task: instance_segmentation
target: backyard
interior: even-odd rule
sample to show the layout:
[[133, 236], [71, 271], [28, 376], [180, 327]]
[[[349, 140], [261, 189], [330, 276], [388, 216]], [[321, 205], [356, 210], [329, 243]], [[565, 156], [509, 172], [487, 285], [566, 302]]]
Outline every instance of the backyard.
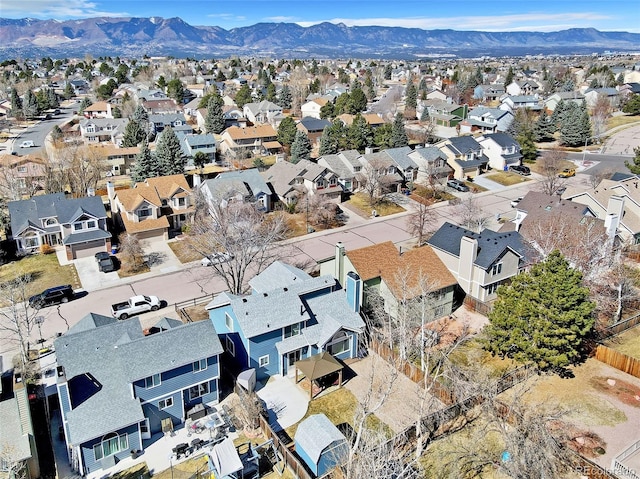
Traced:
[[607, 346], [621, 353], [640, 359], [640, 330], [637, 328], [633, 328], [618, 335], [606, 343]]

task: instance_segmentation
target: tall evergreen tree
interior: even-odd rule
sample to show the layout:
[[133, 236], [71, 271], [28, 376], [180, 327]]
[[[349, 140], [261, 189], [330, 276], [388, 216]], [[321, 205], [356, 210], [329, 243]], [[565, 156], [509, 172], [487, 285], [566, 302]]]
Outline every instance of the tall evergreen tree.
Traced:
[[184, 86], [181, 81], [177, 78], [170, 80], [167, 84], [167, 96], [173, 99], [180, 104], [182, 104], [185, 96], [185, 90]]
[[136, 156], [135, 162], [131, 172], [131, 177], [134, 182], [141, 182], [149, 178], [160, 176], [161, 174], [160, 166], [156, 157], [149, 149], [148, 143], [146, 139], [144, 139], [140, 147], [140, 151]]
[[352, 90], [350, 94], [349, 110], [348, 113], [355, 114], [366, 110], [367, 104], [367, 100], [366, 96], [361, 88], [357, 87]]
[[393, 122], [392, 127], [390, 142], [390, 147], [394, 148], [406, 146], [408, 145], [408, 138], [404, 126], [404, 122], [401, 114], [397, 113]]
[[303, 131], [297, 130], [294, 141], [291, 146], [291, 157], [290, 161], [293, 163], [296, 163], [303, 159], [309, 159], [312, 147], [308, 137]]
[[183, 174], [188, 159], [182, 150], [179, 139], [171, 127], [166, 127], [160, 134], [156, 143], [155, 155], [158, 161], [160, 167], [161, 175], [166, 176], [176, 174]]
[[323, 130], [323, 132], [320, 138], [319, 147], [319, 155], [322, 156], [334, 154], [338, 153], [338, 147], [337, 142], [334, 142], [331, 136], [331, 130], [330, 126], [326, 126]]
[[237, 92], [235, 98], [235, 102], [238, 107], [242, 109], [244, 105], [253, 101], [250, 88], [246, 82]]
[[276, 88], [274, 84], [273, 83], [269, 83], [266, 90], [266, 100], [275, 103], [277, 99], [276, 94]]
[[552, 141], [554, 137], [553, 136], [555, 129], [552, 123], [551, 118], [547, 113], [544, 108], [539, 116], [534, 127], [534, 140], [538, 142], [543, 142]]
[[355, 149], [363, 153], [365, 149], [373, 144], [373, 132], [371, 126], [366, 121], [362, 115], [358, 113], [354, 118], [352, 123], [347, 130], [347, 141], [351, 149]]
[[560, 134], [560, 141], [563, 145], [572, 146], [579, 146], [583, 145], [591, 135], [591, 127], [586, 105], [578, 105], [570, 103], [570, 107], [566, 109], [561, 119]]
[[571, 267], [566, 259], [556, 250], [549, 255], [546, 260], [533, 266], [530, 271], [514, 277], [510, 284], [498, 287], [498, 297], [489, 316], [490, 324], [485, 327], [486, 339], [484, 347], [492, 353], [501, 357], [508, 357], [523, 362], [532, 362], [543, 370], [557, 370], [581, 362], [585, 356], [585, 341], [592, 332], [595, 320], [592, 314], [595, 306], [589, 299], [589, 289], [583, 286], [581, 273]]
[[223, 110], [222, 111], [223, 101], [219, 95], [213, 95], [209, 100], [207, 106], [207, 111], [205, 119], [204, 128], [207, 133], [220, 134], [225, 128], [225, 122]]
[[392, 130], [393, 128], [391, 123], [386, 123], [378, 127], [374, 131], [374, 145], [381, 149], [391, 148], [391, 142]]
[[391, 64], [389, 63], [388, 62], [385, 66], [383, 75], [385, 80], [390, 80], [392, 75], [393, 70]]
[[124, 131], [122, 143], [122, 147], [134, 147], [141, 143], [142, 141], [147, 139], [146, 132], [142, 130], [139, 123], [131, 118], [127, 124]]
[[67, 80], [63, 93], [63, 98], [67, 100], [71, 99], [74, 95], [75, 93], [73, 88], [70, 82], [68, 81]]
[[415, 113], [417, 106], [417, 90], [412, 81], [406, 88], [405, 97], [405, 111], [415, 118]]
[[514, 76], [513, 68], [510, 66], [507, 74], [505, 78], [504, 88], [505, 86], [505, 88], [513, 82]]
[[521, 128], [520, 132], [516, 138], [520, 146], [522, 156], [524, 161], [534, 161], [537, 156], [537, 149], [533, 139], [534, 135], [532, 129], [527, 126], [522, 128]]
[[23, 103], [15, 87], [11, 89], [10, 95], [11, 113], [13, 117], [19, 118], [23, 118]]
[[292, 105], [292, 94], [290, 89], [288, 85], [283, 85], [278, 96], [277, 104], [284, 109], [291, 109]]
[[298, 130], [297, 129], [295, 121], [293, 117], [287, 116], [281, 121], [277, 131], [277, 140], [284, 146], [291, 146], [295, 139]]
[[32, 90], [27, 90], [25, 94], [25, 98], [23, 104], [23, 113], [26, 118], [33, 118], [38, 115], [40, 110], [36, 96], [30, 91]]
[[332, 118], [335, 116], [334, 105], [332, 101], [328, 101], [321, 107], [320, 112], [320, 118], [323, 119]]

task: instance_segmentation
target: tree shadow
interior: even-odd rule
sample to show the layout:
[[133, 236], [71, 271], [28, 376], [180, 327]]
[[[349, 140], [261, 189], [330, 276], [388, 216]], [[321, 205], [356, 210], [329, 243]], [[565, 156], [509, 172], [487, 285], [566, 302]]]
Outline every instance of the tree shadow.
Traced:
[[147, 265], [150, 267], [154, 266], [159, 265], [165, 262], [166, 258], [166, 254], [161, 252], [152, 252], [148, 254], [147, 259]]

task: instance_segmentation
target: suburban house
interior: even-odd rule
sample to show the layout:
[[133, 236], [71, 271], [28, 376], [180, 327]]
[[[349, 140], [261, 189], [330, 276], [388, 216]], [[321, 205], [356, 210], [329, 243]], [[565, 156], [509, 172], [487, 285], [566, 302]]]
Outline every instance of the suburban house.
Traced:
[[497, 108], [488, 108], [483, 106], [479, 106], [470, 110], [465, 121], [460, 123], [460, 134], [478, 132], [487, 133], [503, 132], [507, 130], [513, 120], [514, 116], [511, 111]]
[[405, 180], [393, 157], [386, 153], [387, 149], [379, 152], [366, 153], [360, 157], [361, 162], [363, 166], [361, 172], [358, 176], [361, 178], [360, 183], [365, 187], [367, 183], [367, 179], [372, 179], [371, 184], [377, 184], [376, 189], [376, 194], [381, 195], [385, 193], [398, 190]]
[[486, 170], [489, 159], [484, 153], [482, 145], [471, 136], [462, 136], [458, 137], [453, 137], [440, 141], [434, 145], [446, 156], [448, 165], [453, 169], [455, 178], [464, 180], [467, 177], [474, 177]]
[[474, 88], [474, 92], [473, 97], [478, 100], [490, 102], [498, 101], [501, 96], [505, 94], [505, 90], [503, 85], [493, 84], [484, 84], [482, 85], [478, 85]]
[[488, 166], [494, 169], [504, 171], [508, 170], [509, 166], [520, 165], [522, 160], [522, 156], [519, 143], [508, 134], [499, 132], [486, 134], [476, 140], [482, 147], [484, 153], [488, 159]]
[[46, 161], [34, 155], [15, 156], [15, 155], [4, 154], [0, 156], [0, 193], [6, 200], [18, 200], [24, 197], [31, 197], [38, 191], [44, 189], [46, 181]]
[[418, 148], [408, 154], [408, 155], [417, 166], [417, 172], [415, 178], [415, 182], [424, 185], [428, 185], [433, 177], [438, 180], [448, 178], [453, 172], [451, 168], [447, 163], [447, 157], [440, 149], [434, 146], [426, 146], [428, 147]]
[[[398, 173], [402, 176], [403, 182], [409, 185], [417, 178], [418, 164], [410, 157], [414, 150], [407, 146], [404, 147], [390, 148], [380, 151], [390, 157]], [[366, 161], [367, 157], [366, 154], [362, 156]]]
[[38, 195], [26, 200], [8, 202], [12, 236], [16, 243], [18, 255], [23, 255], [39, 252], [41, 246], [45, 244], [52, 246], [64, 245], [67, 258], [72, 259], [92, 256], [98, 251], [111, 251], [111, 234], [107, 229], [107, 214], [101, 198], [97, 196], [77, 198], [67, 198], [63, 192], [44, 195]]
[[307, 116], [298, 121], [296, 125], [296, 128], [306, 134], [313, 148], [319, 147], [319, 144], [324, 128], [331, 125], [331, 122], [325, 119], [319, 119]]
[[604, 178], [595, 188], [569, 187], [562, 196], [565, 199], [587, 206], [592, 213], [598, 218], [605, 221], [605, 228], [616, 231], [621, 240], [633, 245], [640, 244], [640, 191], [639, 186], [640, 178], [634, 175], [619, 181]]
[[277, 128], [277, 127], [284, 117], [282, 107], [270, 101], [265, 100], [257, 103], [248, 103], [243, 106], [243, 115], [250, 123], [265, 124], [269, 124]]
[[74, 470], [83, 476], [109, 468], [132, 454], [143, 454], [147, 445], [162, 438], [164, 432], [168, 432], [189, 418], [192, 411], [219, 402], [219, 356], [224, 351], [210, 320], [186, 323], [165, 317], [148, 329], [144, 329], [138, 317], [122, 321], [91, 312], [54, 341], [57, 359], [57, 389], [69, 462]]
[[162, 132], [165, 128], [170, 127], [176, 130], [177, 127], [186, 126], [187, 124], [184, 114], [180, 113], [165, 113], [161, 114], [149, 114], [149, 121], [150, 127], [153, 132], [158, 133]]
[[326, 352], [340, 360], [357, 357], [360, 336], [364, 331], [365, 325], [359, 314], [355, 300], [360, 294], [361, 282], [353, 276], [346, 286], [346, 291], [340, 288], [333, 276], [328, 275], [313, 277], [298, 268], [276, 261], [248, 282], [252, 290], [250, 294], [238, 296], [227, 293], [218, 294], [206, 307], [211, 320], [223, 343], [230, 362], [238, 372], [251, 368], [255, 369], [257, 380], [262, 381], [274, 375], [294, 375], [296, 361]]
[[319, 119], [321, 118], [320, 113], [321, 108], [327, 103], [332, 100], [328, 97], [318, 97], [304, 103], [301, 107], [301, 113], [302, 117], [309, 117]]
[[569, 103], [570, 102], [578, 104], [582, 104], [585, 98], [583, 94], [577, 91], [572, 91], [570, 92], [557, 92], [547, 97], [544, 101], [544, 106], [547, 111], [553, 112], [557, 106], [561, 101], [565, 103]]
[[258, 155], [269, 154], [273, 152], [278, 152], [282, 149], [282, 145], [277, 141], [277, 132], [270, 124], [247, 127], [230, 126], [222, 134], [220, 148], [222, 153], [229, 154], [235, 158], [246, 158], [247, 154]]
[[616, 88], [610, 87], [609, 88], [605, 88], [587, 89], [584, 93], [584, 97], [586, 104], [588, 108], [593, 108], [597, 105], [598, 100], [602, 98], [608, 101], [612, 108], [617, 108], [620, 102], [620, 92]]
[[536, 81], [526, 79], [519, 81], [514, 81], [508, 85], [507, 85], [505, 89], [507, 94], [511, 96], [531, 95], [539, 92], [540, 86]]
[[307, 194], [311, 196], [318, 194], [323, 195], [330, 200], [339, 202], [341, 200], [342, 188], [338, 182], [338, 176], [327, 167], [303, 159], [296, 164], [285, 161], [278, 161], [261, 175], [271, 187], [280, 200], [286, 205], [294, 203], [301, 197]]
[[336, 154], [323, 156], [318, 158], [317, 164], [327, 168], [338, 176], [338, 182], [342, 187], [344, 192], [351, 192], [357, 190], [359, 186], [358, 176], [362, 169], [362, 163], [360, 160], [361, 154], [356, 150], [345, 150]]
[[150, 115], [178, 114], [182, 114], [184, 112], [182, 106], [177, 103], [174, 99], [170, 98], [154, 98], [143, 101], [142, 105], [148, 113]]
[[26, 383], [20, 375], [4, 370], [2, 360], [0, 356], [0, 425], [0, 476], [10, 479], [16, 478], [29, 479], [41, 478], [39, 461], [30, 409]]
[[295, 451], [316, 477], [322, 477], [347, 460], [349, 449], [349, 445], [346, 438], [334, 424], [328, 419], [326, 415], [321, 413], [309, 416], [298, 425], [294, 438]]
[[342, 284], [346, 284], [348, 275], [355, 273], [363, 283], [362, 293], [359, 299], [364, 308], [371, 307], [370, 295], [375, 294], [381, 297], [385, 313], [397, 318], [398, 306], [401, 304], [429, 297], [430, 321], [452, 313], [456, 280], [431, 247], [425, 246], [408, 250], [399, 250], [389, 241], [366, 247], [347, 251], [342, 243], [337, 243], [334, 256], [320, 263], [320, 275], [332, 274]]
[[155, 238], [168, 239], [170, 230], [179, 231], [183, 225], [189, 221], [193, 215], [194, 209], [191, 190], [183, 174], [149, 178], [129, 189], [116, 190], [110, 182], [107, 186], [112, 212], [114, 217], [129, 235], [134, 235], [139, 239], [151, 239]]
[[130, 147], [121, 147], [111, 144], [91, 144], [89, 146], [94, 154], [98, 157], [104, 158], [110, 167], [110, 172], [112, 176], [124, 175], [129, 174], [132, 167], [136, 160], [137, 155], [140, 153], [140, 146]]
[[538, 95], [518, 95], [516, 96], [509, 96], [503, 97], [499, 106], [500, 109], [505, 109], [513, 112], [518, 109], [525, 108], [534, 111], [538, 111], [542, 109]]
[[[374, 129], [385, 124], [385, 122], [383, 118], [377, 114], [373, 113], [361, 113], [361, 115], [367, 123], [369, 125]], [[341, 120], [346, 127], [350, 126], [353, 122], [356, 115], [348, 114], [349, 113], [344, 113], [335, 118]]]
[[490, 301], [496, 298], [496, 291], [499, 285], [506, 282], [512, 277], [523, 271], [526, 265], [524, 241], [518, 232], [495, 232], [486, 228], [479, 234], [446, 221], [427, 242], [452, 274], [463, 291], [470, 297], [482, 302]]
[[272, 210], [271, 190], [257, 168], [229, 171], [218, 174], [215, 178], [206, 180], [200, 184], [199, 188], [205, 196], [211, 207], [218, 206], [222, 207], [229, 202], [234, 201], [241, 201], [254, 203], [259, 210], [267, 212]]
[[182, 135], [181, 133], [180, 137], [182, 150], [189, 159], [188, 162], [187, 168], [193, 168], [195, 167], [193, 159], [198, 152], [200, 152], [206, 156], [206, 164], [215, 163], [216, 161], [217, 144], [213, 134], [192, 134]]
[[81, 120], [79, 124], [81, 136], [84, 143], [87, 144], [107, 142], [116, 145], [120, 144], [124, 135], [124, 131], [128, 120], [124, 119], [106, 118], [94, 118]]
[[112, 106], [109, 102], [103, 101], [98, 101], [85, 108], [82, 113], [87, 118], [108, 118], [113, 119]]
[[468, 108], [468, 104], [459, 105], [447, 100], [435, 100], [427, 100], [420, 102], [422, 107], [421, 112], [425, 109], [427, 110], [430, 118], [435, 125], [447, 127], [455, 127], [467, 117]]

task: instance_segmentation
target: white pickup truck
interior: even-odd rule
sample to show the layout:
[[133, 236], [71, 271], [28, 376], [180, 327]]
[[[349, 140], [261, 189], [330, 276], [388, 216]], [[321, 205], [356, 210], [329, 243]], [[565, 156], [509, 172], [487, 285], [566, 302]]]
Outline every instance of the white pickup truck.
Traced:
[[126, 301], [114, 304], [111, 305], [112, 315], [118, 319], [123, 320], [135, 315], [149, 311], [157, 311], [160, 307], [160, 300], [155, 296], [138, 295], [130, 298]]

